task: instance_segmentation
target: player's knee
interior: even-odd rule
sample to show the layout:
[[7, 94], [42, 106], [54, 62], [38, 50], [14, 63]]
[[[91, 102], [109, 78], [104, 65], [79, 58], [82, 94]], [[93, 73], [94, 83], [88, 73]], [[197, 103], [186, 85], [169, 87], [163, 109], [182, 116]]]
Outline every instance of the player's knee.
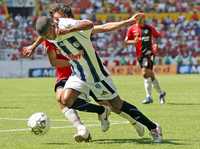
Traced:
[[148, 69], [145, 69], [145, 71], [144, 69], [142, 73], [143, 77], [143, 78], [147, 79], [148, 78], [152, 78], [154, 76], [152, 71]]
[[58, 103], [61, 103], [61, 99], [63, 90], [62, 89], [58, 89], [56, 92], [56, 99]]
[[147, 79], [148, 78], [151, 76], [147, 73], [143, 73], [142, 76], [143, 74], [143, 78]]
[[123, 100], [120, 100], [122, 99], [118, 96], [112, 100], [109, 101], [111, 106], [111, 110], [116, 113], [120, 113], [123, 102]]
[[143, 68], [142, 73], [143, 78], [148, 78], [148, 74], [146, 70], [144, 69]]
[[61, 95], [61, 103], [66, 106], [69, 107], [71, 107], [74, 103], [78, 96], [77, 97], [76, 93], [71, 92], [67, 90], [64, 90]]
[[61, 103], [61, 96], [56, 96], [56, 101], [59, 103]]
[[61, 94], [60, 99], [59, 99], [62, 104], [67, 106], [68, 108], [67, 101], [69, 97], [68, 97], [66, 92], [64, 90]]

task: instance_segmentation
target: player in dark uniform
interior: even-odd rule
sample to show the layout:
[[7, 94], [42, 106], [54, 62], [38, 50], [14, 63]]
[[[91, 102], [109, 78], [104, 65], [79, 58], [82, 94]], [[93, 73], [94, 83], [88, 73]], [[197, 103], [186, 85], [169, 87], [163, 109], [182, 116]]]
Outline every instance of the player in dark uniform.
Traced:
[[152, 26], [144, 24], [145, 16], [141, 16], [143, 17], [138, 17], [136, 23], [129, 28], [125, 39], [126, 44], [134, 44], [136, 49], [136, 56], [139, 64], [142, 69], [142, 74], [144, 78], [144, 85], [146, 93], [146, 98], [141, 102], [144, 104], [148, 104], [153, 102], [152, 95], [151, 96], [152, 90], [152, 86], [154, 87], [159, 94], [159, 100], [161, 104], [165, 104], [165, 100], [166, 92], [162, 91], [158, 81], [155, 76], [154, 72], [153, 71], [153, 63], [155, 55], [157, 51], [157, 45], [153, 43], [153, 40], [161, 36], [160, 32], [159, 32]]

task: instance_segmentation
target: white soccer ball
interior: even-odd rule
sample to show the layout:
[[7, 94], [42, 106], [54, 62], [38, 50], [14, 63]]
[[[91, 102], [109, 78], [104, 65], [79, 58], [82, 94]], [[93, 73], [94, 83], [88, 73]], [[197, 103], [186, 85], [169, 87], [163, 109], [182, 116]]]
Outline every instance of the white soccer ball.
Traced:
[[50, 127], [50, 122], [48, 117], [45, 113], [41, 112], [39, 112], [32, 114], [29, 118], [27, 124], [29, 128], [30, 128], [32, 133], [36, 135], [43, 135], [47, 133]]

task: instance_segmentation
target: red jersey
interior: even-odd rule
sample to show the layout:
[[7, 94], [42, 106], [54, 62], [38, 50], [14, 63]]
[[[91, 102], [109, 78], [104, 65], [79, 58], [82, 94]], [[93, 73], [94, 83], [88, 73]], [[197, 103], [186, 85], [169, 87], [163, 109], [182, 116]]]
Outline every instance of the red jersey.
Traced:
[[154, 45], [153, 44], [153, 38], [157, 38], [160, 37], [160, 32], [159, 32], [153, 27], [149, 25], [143, 25], [143, 26], [136, 24], [134, 24], [128, 29], [126, 37], [129, 40], [134, 40], [136, 37], [137, 35], [140, 40], [135, 44], [136, 50], [136, 54], [137, 58], [139, 58], [144, 55], [149, 53], [154, 54], [155, 54], [156, 49], [153, 47], [157, 47]]
[[[56, 82], [57, 82], [64, 79], [68, 79], [71, 74], [72, 73], [71, 68], [70, 66], [66, 67], [56, 67]], [[67, 61], [68, 59], [64, 56], [63, 56], [58, 48], [52, 43], [47, 40], [44, 40], [43, 43], [42, 43], [47, 50], [47, 51], [52, 52], [50, 51], [55, 51], [56, 55], [57, 60], [58, 59], [62, 59]]]

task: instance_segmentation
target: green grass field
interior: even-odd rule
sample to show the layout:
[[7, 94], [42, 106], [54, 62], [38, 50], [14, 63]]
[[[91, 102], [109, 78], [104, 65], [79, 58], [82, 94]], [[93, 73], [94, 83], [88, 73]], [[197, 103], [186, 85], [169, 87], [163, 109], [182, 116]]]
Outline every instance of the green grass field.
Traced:
[[[75, 130], [59, 111], [57, 104], [54, 98], [54, 94], [53, 90], [54, 86], [54, 78], [26, 79], [0, 79], [0, 149], [83, 149], [150, 149], [200, 149], [200, 75], [178, 75], [176, 76], [160, 76], [158, 77], [162, 86], [167, 91], [167, 103], [164, 105], [159, 105], [158, 100], [158, 94], [154, 91], [153, 93], [154, 103], [150, 105], [142, 105], [141, 101], [144, 97], [143, 79], [138, 76], [130, 76], [112, 77], [115, 83], [122, 98], [123, 98], [134, 104], [143, 112], [162, 126], [164, 135], [164, 140], [162, 144], [153, 144], [147, 130], [146, 131], [144, 138], [139, 138], [135, 132], [134, 128], [123, 119], [112, 113], [110, 117], [111, 127], [109, 131], [105, 133], [101, 132], [97, 118], [97, 115], [80, 112], [81, 118], [91, 131], [93, 140], [89, 143], [79, 143], [74, 142], [73, 137]], [[40, 111], [46, 112], [52, 121], [52, 127], [49, 132], [49, 133], [43, 136], [35, 136], [26, 130], [26, 119], [33, 113]]]

